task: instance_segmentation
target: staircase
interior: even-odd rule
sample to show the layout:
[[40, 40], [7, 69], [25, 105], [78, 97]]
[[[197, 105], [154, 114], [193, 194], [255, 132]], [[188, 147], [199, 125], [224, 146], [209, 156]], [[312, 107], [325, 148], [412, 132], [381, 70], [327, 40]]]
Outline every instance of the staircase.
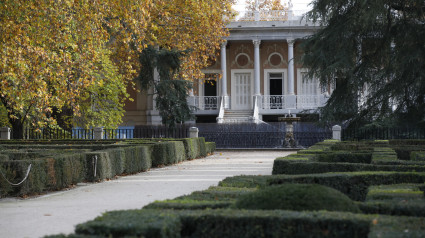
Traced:
[[223, 122], [221, 123], [250, 123], [254, 122], [253, 119], [253, 110], [225, 110], [224, 113]]

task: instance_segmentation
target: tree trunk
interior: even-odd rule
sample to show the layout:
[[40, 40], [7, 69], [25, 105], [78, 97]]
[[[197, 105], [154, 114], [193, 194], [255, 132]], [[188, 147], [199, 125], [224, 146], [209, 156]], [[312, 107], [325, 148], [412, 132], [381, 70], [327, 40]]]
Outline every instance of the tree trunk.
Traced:
[[17, 119], [9, 119], [9, 121], [12, 126], [12, 139], [23, 139], [23, 124], [21, 120]]

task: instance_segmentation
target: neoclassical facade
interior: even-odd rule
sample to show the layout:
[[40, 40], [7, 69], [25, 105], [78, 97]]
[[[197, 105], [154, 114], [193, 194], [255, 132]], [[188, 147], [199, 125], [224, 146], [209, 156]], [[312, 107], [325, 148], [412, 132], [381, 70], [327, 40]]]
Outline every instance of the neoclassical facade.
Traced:
[[[302, 54], [299, 45], [303, 38], [314, 33], [319, 27], [298, 17], [292, 17], [290, 12], [275, 11], [253, 12], [233, 21], [227, 26], [230, 33], [221, 46], [220, 56], [212, 66], [203, 70], [207, 78], [199, 79], [194, 83], [194, 88], [187, 102], [199, 109], [195, 113], [198, 122], [214, 122], [218, 123], [276, 121], [278, 116], [288, 113], [297, 114], [309, 114], [325, 103], [332, 89], [327, 86], [321, 86], [317, 80], [305, 80], [304, 74], [309, 71], [296, 60]], [[137, 95], [131, 95], [138, 99], [132, 104], [127, 105], [124, 125], [157, 124], [161, 121], [154, 107], [154, 98], [150, 96], [143, 96]]]

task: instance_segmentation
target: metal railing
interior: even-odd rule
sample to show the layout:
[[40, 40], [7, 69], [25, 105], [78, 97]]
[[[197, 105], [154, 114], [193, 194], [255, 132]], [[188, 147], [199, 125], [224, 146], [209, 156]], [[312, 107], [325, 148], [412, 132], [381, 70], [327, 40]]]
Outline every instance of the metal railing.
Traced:
[[264, 95], [262, 96], [261, 105], [261, 109], [283, 109], [287, 108], [286, 105], [286, 95]]
[[323, 95], [297, 95], [297, 108], [300, 109], [315, 109], [321, 106], [323, 106], [321, 101], [321, 97], [322, 99]]
[[[121, 139], [144, 138], [185, 138], [189, 137], [188, 130], [191, 126], [183, 124], [184, 125], [177, 125], [173, 130], [163, 125], [153, 126], [138, 126], [133, 129], [103, 129], [103, 139]], [[27, 140], [59, 140], [70, 139], [91, 140], [95, 139], [95, 134], [94, 129], [74, 129], [70, 130], [58, 129], [24, 129], [23, 134], [23, 138]]]
[[218, 110], [220, 103], [220, 97], [218, 96], [190, 96], [188, 100], [190, 105], [195, 107], [199, 110]]
[[[261, 101], [261, 109], [271, 110], [276, 109], [292, 109], [293, 105], [288, 105], [288, 101], [289, 97], [295, 97], [292, 95], [263, 95]], [[322, 106], [326, 103], [324, 95], [319, 94], [317, 95], [295, 95], [296, 99], [296, 109], [315, 109]]]
[[342, 129], [342, 140], [378, 140], [399, 139], [425, 139], [425, 129], [415, 128], [367, 128], [359, 129], [356, 128]]
[[[274, 122], [272, 123], [262, 123], [258, 124], [252, 123], [228, 124], [200, 123], [196, 124], [199, 130], [199, 137], [205, 137], [205, 141], [211, 141], [216, 143], [217, 148], [282, 148], [283, 146], [285, 135], [285, 123], [281, 122]], [[294, 126], [294, 136], [300, 146], [307, 147], [324, 140], [332, 138], [332, 131], [329, 129], [319, 127], [312, 123], [296, 123]]]
[[52, 139], [86, 139], [90, 140], [94, 138], [94, 130], [92, 129], [78, 129], [66, 130], [57, 128], [55, 129], [48, 128], [44, 129], [27, 129], [29, 128], [23, 130], [23, 138], [25, 139], [36, 140], [43, 139], [47, 140]]

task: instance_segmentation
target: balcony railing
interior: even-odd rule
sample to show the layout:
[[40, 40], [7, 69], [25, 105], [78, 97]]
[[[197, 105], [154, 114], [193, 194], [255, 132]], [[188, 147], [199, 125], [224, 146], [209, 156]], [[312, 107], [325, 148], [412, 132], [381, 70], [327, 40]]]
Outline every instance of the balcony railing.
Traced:
[[297, 95], [297, 109], [315, 109], [323, 105], [322, 101], [323, 95]]
[[195, 107], [199, 110], [218, 110], [219, 108], [220, 101], [220, 97], [216, 96], [191, 96], [189, 99], [189, 103], [190, 105]]
[[286, 103], [286, 95], [264, 95], [262, 96], [261, 105], [261, 109], [283, 109], [287, 108]]
[[[322, 106], [326, 103], [326, 97], [321, 94], [319, 95], [263, 95], [261, 100], [260, 109], [267, 110], [291, 109], [293, 108], [300, 109], [316, 109]], [[294, 96], [296, 100], [296, 104], [292, 103], [293, 100]]]

